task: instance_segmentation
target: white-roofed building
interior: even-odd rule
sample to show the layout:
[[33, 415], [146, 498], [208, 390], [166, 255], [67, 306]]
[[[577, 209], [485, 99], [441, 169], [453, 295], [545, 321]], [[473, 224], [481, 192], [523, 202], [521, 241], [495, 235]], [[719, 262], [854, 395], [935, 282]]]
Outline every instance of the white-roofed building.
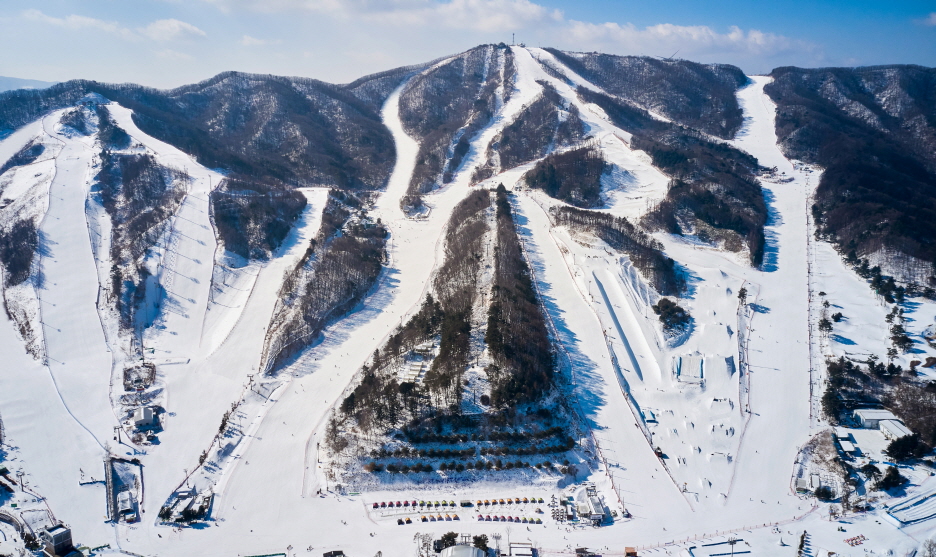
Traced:
[[135, 427], [149, 427], [154, 425], [154, 419], [155, 415], [152, 409], [153, 408], [145, 407], [135, 409], [133, 415], [133, 419]]
[[849, 455], [853, 455], [857, 453], [857, 448], [852, 442], [845, 440], [840, 439], [839, 444], [843, 452]]
[[879, 427], [879, 422], [883, 420], [897, 420], [896, 416], [890, 411], [883, 409], [878, 409], [865, 408], [854, 410], [854, 416], [860, 423], [863, 428], [867, 428], [874, 429]]
[[879, 427], [881, 431], [887, 439], [892, 440], [911, 435], [912, 433], [900, 420], [881, 420], [879, 423]]

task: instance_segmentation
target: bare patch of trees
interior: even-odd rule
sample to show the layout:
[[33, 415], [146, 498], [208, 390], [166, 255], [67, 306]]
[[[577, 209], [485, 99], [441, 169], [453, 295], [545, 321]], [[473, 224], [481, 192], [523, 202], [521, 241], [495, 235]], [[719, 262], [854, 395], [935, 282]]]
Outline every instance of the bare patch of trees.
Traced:
[[385, 255], [386, 229], [380, 222], [371, 222], [361, 210], [352, 221], [350, 212], [362, 205], [362, 201], [352, 194], [332, 190], [323, 216], [323, 225], [317, 237], [312, 240], [302, 261], [285, 277], [278, 302], [268, 332], [263, 366], [267, 373], [274, 373], [294, 355], [309, 345], [330, 321], [360, 303], [372, 287], [380, 274]]
[[936, 446], [936, 386], [931, 382], [924, 384], [908, 381], [902, 381], [890, 394], [887, 400], [893, 412], [914, 432], [918, 434], [921, 441], [930, 449]]
[[106, 150], [101, 154], [101, 169], [97, 177], [100, 187], [101, 201], [112, 222], [111, 254], [112, 268], [111, 272], [112, 290], [120, 314], [122, 327], [131, 328], [136, 310], [145, 297], [145, 283], [151, 273], [142, 264], [145, 253], [154, 245], [164, 232], [170, 217], [177, 211], [185, 194], [184, 185], [189, 178], [179, 172], [160, 165], [151, 155], [129, 154], [116, 154]]
[[726, 248], [737, 251], [747, 246], [752, 265], [762, 264], [765, 245], [763, 228], [767, 220], [767, 208], [760, 183], [755, 179], [761, 168], [754, 157], [727, 144], [713, 142], [694, 129], [654, 119], [645, 110], [622, 103], [608, 96], [579, 87], [578, 92], [581, 100], [599, 105], [617, 126], [633, 134], [631, 146], [649, 153], [656, 167], [672, 178], [666, 198], [644, 218], [647, 225], [676, 234], [694, 233], [704, 241], [724, 241]]
[[555, 224], [575, 230], [584, 230], [596, 236], [613, 248], [627, 254], [631, 262], [662, 296], [680, 296], [685, 287], [685, 279], [676, 266], [675, 262], [663, 253], [663, 246], [625, 218], [604, 213], [561, 206], [551, 208], [550, 214]]
[[61, 124], [70, 128], [81, 135], [87, 136], [93, 133], [92, 125], [89, 121], [89, 116], [84, 107], [78, 107], [64, 113], [60, 120]]
[[104, 148], [111, 150], [116, 150], [125, 149], [130, 146], [131, 140], [130, 136], [121, 128], [115, 124], [106, 105], [96, 105], [96, 112], [98, 120], [98, 138]]

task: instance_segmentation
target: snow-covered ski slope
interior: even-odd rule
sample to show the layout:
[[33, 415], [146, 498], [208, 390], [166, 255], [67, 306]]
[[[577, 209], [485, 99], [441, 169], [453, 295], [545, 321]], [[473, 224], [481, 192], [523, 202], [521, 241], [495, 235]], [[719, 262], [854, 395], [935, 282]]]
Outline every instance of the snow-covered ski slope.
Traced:
[[[112, 439], [118, 420], [113, 403], [112, 354], [96, 304], [107, 250], [93, 252], [85, 214], [95, 155], [94, 138], [58, 134], [56, 112], [0, 141], [0, 163], [38, 135], [60, 142], [43, 225], [41, 308], [49, 358], [47, 366], [26, 354], [12, 322], [0, 323], [0, 404], [13, 463], [56, 516], [72, 526], [75, 538], [90, 547], [106, 544], [144, 555], [314, 554], [340, 548], [350, 555], [411, 555], [414, 532], [492, 534], [536, 543], [545, 555], [571, 554], [574, 547], [607, 548], [602, 554], [621, 555], [625, 545], [653, 545], [700, 536], [721, 542], [715, 533], [740, 528], [755, 554], [795, 555], [799, 532], [809, 528], [812, 547], [859, 555], [842, 541], [856, 529], [872, 538], [861, 549], [910, 549], [917, 543], [893, 527], [859, 517], [842, 536], [790, 488], [797, 451], [820, 425], [810, 401], [811, 366], [821, 360], [810, 356], [810, 284], [807, 254], [820, 266], [824, 247], [810, 248], [807, 220], [808, 196], [818, 177], [787, 160], [778, 149], [773, 125], [775, 108], [763, 91], [767, 78], [755, 77], [739, 94], [746, 121], [734, 144], [794, 179], [783, 183], [763, 182], [771, 214], [764, 269], [752, 269], [734, 255], [678, 238], [658, 234], [668, 254], [689, 272], [692, 293], [683, 302], [695, 318], [691, 334], [676, 340], [664, 338], [649, 307], [658, 298], [622, 254], [549, 223], [548, 207], [559, 202], [519, 186], [529, 164], [497, 174], [482, 184], [512, 187], [519, 232], [560, 349], [560, 365], [573, 376], [575, 404], [593, 430], [602, 466], [589, 475], [618, 519], [599, 530], [550, 523], [528, 527], [470, 520], [401, 526], [376, 520], [366, 509], [375, 501], [406, 499], [473, 499], [478, 496], [557, 495], [559, 487], [447, 483], [418, 492], [389, 491], [339, 496], [318, 462], [325, 422], [370, 354], [419, 306], [442, 260], [445, 226], [454, 207], [471, 190], [470, 179], [494, 139], [540, 92], [542, 79], [577, 107], [614, 171], [606, 180], [607, 212], [634, 219], [665, 194], [667, 181], [644, 153], [630, 150], [628, 133], [613, 126], [597, 107], [582, 104], [571, 87], [544, 70], [538, 60], [546, 58], [573, 83], [598, 89], [541, 50], [512, 47], [518, 69], [511, 98], [473, 139], [453, 182], [423, 197], [431, 211], [422, 219], [408, 219], [400, 207], [416, 163], [419, 142], [405, 133], [399, 117], [400, 86], [387, 100], [381, 114], [396, 143], [397, 161], [386, 188], [369, 213], [389, 227], [388, 262], [372, 293], [352, 312], [329, 325], [320, 339], [274, 380], [248, 379], [256, 370], [284, 271], [293, 266], [319, 228], [327, 190], [305, 189], [309, 204], [285, 242], [268, 262], [236, 262], [219, 247], [208, 215], [208, 193], [222, 176], [136, 128], [128, 109], [110, 104], [115, 121], [164, 166], [187, 171], [194, 179], [164, 241], [153, 249], [169, 299], [144, 335], [144, 346], [157, 367], [166, 414], [159, 444], [142, 449]], [[145, 485], [142, 520], [134, 525], [105, 523], [105, 493], [101, 484], [79, 485], [82, 474], [99, 475], [106, 451], [143, 462]], [[157, 526], [156, 514], [175, 490], [189, 486], [214, 489], [212, 519], [204, 529]], [[681, 382], [673, 375], [673, 358], [690, 356], [705, 360], [705, 384]], [[222, 414], [238, 401], [233, 434], [212, 445]], [[745, 286], [756, 312], [738, 311], [737, 291]], [[819, 286], [833, 293], [836, 269]], [[836, 350], [815, 340], [814, 351]], [[677, 554], [687, 543], [660, 550]], [[926, 521], [906, 531], [926, 532]], [[210, 466], [197, 465], [204, 450]]]

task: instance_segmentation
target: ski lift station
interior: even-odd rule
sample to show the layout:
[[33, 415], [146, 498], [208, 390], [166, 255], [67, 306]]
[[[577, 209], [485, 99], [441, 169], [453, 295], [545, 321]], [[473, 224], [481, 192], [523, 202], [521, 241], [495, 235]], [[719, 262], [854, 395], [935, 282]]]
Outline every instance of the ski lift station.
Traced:
[[580, 492], [577, 498], [577, 512], [581, 518], [589, 520], [595, 525], [599, 525], [604, 522], [605, 516], [604, 507], [594, 485], [586, 484], [584, 493]]

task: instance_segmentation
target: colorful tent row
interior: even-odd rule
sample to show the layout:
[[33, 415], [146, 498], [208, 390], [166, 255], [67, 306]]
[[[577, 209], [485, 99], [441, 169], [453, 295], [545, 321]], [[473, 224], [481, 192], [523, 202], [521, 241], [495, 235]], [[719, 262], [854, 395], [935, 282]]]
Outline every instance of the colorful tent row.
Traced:
[[477, 506], [496, 504], [510, 504], [533, 503], [542, 503], [544, 502], [542, 498], [525, 498], [512, 498], [503, 499], [479, 500], [476, 501]]
[[456, 503], [453, 501], [418, 501], [398, 501], [394, 502], [374, 502], [372, 506], [373, 509], [386, 508], [421, 507], [433, 507], [446, 506], [455, 507]]
[[533, 524], [542, 524], [542, 520], [539, 518], [536, 519], [523, 517], [524, 518], [516, 517], [504, 516], [478, 515], [478, 521], [492, 521], [509, 522]]

